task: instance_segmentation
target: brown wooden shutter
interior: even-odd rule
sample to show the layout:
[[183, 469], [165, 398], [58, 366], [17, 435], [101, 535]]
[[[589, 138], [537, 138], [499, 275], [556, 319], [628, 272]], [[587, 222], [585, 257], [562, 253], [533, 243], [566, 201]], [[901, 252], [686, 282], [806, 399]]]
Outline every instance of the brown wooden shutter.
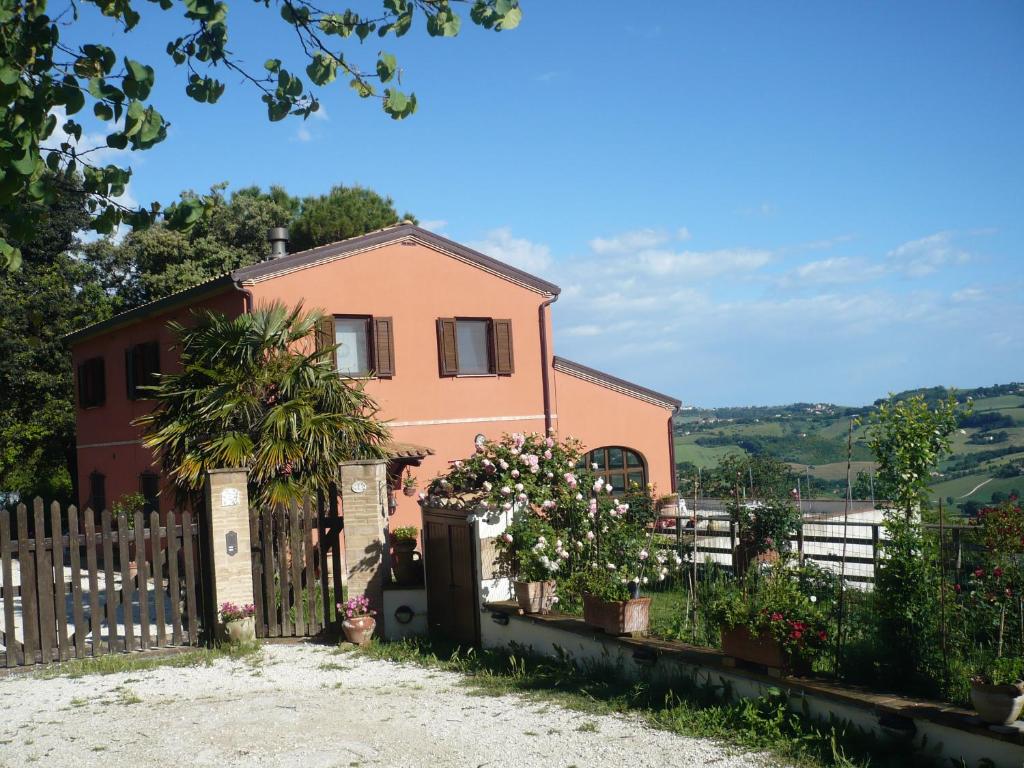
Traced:
[[512, 334], [512, 325], [510, 319], [493, 319], [492, 324], [492, 344], [494, 372], [500, 375], [511, 375], [514, 371], [514, 358]]
[[315, 350], [320, 351], [335, 346], [334, 316], [326, 316], [318, 320], [315, 326], [314, 341], [315, 339]]
[[441, 376], [455, 376], [459, 373], [457, 343], [456, 322], [454, 318], [438, 318], [437, 325], [440, 373]]
[[92, 377], [93, 395], [93, 405], [101, 405], [105, 403], [105, 362], [104, 358], [95, 358], [93, 361], [93, 373]]
[[84, 408], [89, 406], [89, 399], [86, 381], [86, 374], [88, 366], [84, 364], [77, 365], [77, 376], [79, 407]]
[[134, 348], [129, 348], [125, 350], [125, 364], [126, 390], [127, 398], [134, 401], [137, 397], [136, 392], [135, 361]]
[[395, 369], [393, 332], [393, 319], [389, 317], [372, 317], [374, 363], [373, 364], [377, 377], [388, 378], [393, 377]]

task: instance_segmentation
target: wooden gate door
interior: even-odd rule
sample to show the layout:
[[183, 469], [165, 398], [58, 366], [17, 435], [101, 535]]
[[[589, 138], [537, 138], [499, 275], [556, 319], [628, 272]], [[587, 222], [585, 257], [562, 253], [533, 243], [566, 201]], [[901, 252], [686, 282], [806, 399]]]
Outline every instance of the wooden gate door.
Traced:
[[203, 585], [199, 526], [188, 511], [114, 516], [107, 510], [96, 516], [90, 509], [80, 512], [73, 505], [63, 511], [55, 501], [47, 511], [37, 497], [30, 512], [22, 503], [13, 512], [0, 508], [0, 661], [10, 667], [170, 646], [197, 645], [203, 640], [202, 618], [208, 590]]
[[424, 555], [428, 609], [428, 624], [430, 632], [464, 645], [480, 645], [479, 578], [473, 541], [473, 528], [466, 520], [465, 512], [451, 513], [446, 510], [429, 509], [424, 511]]
[[338, 510], [336, 492], [332, 491], [316, 500], [307, 498], [302, 505], [256, 510], [250, 517], [256, 633], [258, 637], [302, 637], [334, 632], [338, 629], [336, 604], [343, 599], [342, 564], [340, 536], [344, 522]]

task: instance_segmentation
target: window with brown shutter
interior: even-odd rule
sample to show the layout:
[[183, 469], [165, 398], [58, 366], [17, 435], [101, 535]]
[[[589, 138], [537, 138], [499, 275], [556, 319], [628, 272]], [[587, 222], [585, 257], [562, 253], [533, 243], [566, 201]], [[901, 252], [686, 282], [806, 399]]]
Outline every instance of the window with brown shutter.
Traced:
[[389, 378], [394, 376], [395, 368], [393, 330], [393, 319], [389, 317], [373, 317], [372, 321], [373, 333], [373, 369], [378, 377]]
[[105, 364], [102, 356], [86, 360], [78, 366], [78, 384], [79, 404], [81, 408], [90, 408], [105, 404]]
[[438, 318], [437, 324], [440, 376], [456, 376], [459, 372], [459, 364], [457, 342], [456, 320], [452, 318]]
[[143, 399], [150, 396], [145, 388], [153, 386], [157, 383], [157, 376], [160, 372], [160, 364], [159, 343], [155, 341], [135, 345], [125, 351], [126, 385], [127, 397], [131, 400]]
[[361, 315], [337, 315], [325, 318], [316, 325], [316, 346], [318, 350], [333, 347], [334, 353], [331, 361], [335, 370], [347, 377], [358, 378], [370, 377], [392, 378], [395, 371], [395, 355], [393, 331], [393, 318]]
[[491, 337], [493, 345], [493, 371], [499, 375], [511, 375], [514, 371], [514, 360], [511, 319], [495, 319], [491, 321], [492, 327]]
[[514, 371], [514, 357], [511, 320], [484, 318], [439, 318], [437, 323], [440, 376], [511, 375]]

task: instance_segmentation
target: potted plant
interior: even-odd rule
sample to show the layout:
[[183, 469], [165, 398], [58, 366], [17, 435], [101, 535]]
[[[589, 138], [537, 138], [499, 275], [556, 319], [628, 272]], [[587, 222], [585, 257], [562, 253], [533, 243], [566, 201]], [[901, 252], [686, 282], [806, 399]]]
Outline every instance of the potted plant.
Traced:
[[255, 606], [251, 604], [240, 606], [231, 602], [223, 602], [220, 608], [220, 618], [228, 641], [235, 644], [255, 641]]
[[733, 568], [736, 576], [744, 576], [752, 563], [773, 563], [779, 560], [780, 554], [788, 550], [790, 537], [795, 534], [800, 523], [800, 512], [788, 496], [776, 494], [751, 502], [731, 502], [728, 509], [731, 520], [737, 525], [739, 532], [737, 545], [733, 552]]
[[1019, 718], [1024, 710], [1024, 659], [1002, 657], [977, 668], [971, 678], [970, 699], [981, 720], [993, 725], [1009, 726]]
[[417, 478], [410, 473], [405, 475], [402, 481], [402, 491], [405, 496], [410, 497], [415, 496], [417, 492], [418, 484]]
[[338, 603], [337, 608], [343, 615], [342, 629], [347, 640], [356, 645], [365, 646], [370, 643], [376, 624], [374, 617], [377, 611], [370, 609], [369, 599], [364, 595], [358, 595], [348, 600], [344, 603]]
[[795, 674], [808, 674], [815, 658], [824, 648], [828, 639], [827, 624], [823, 611], [818, 607], [816, 595], [805, 595], [801, 589], [799, 575], [780, 562], [774, 565], [764, 574], [753, 572], [724, 591], [709, 607], [709, 616], [720, 625], [722, 652], [727, 656]]
[[395, 582], [400, 585], [414, 585], [422, 582], [422, 566], [419, 557], [419, 553], [415, 552], [419, 530], [414, 526], [404, 526], [396, 528], [390, 532], [393, 552], [393, 569]]
[[[653, 529], [647, 530], [651, 520], [648, 510], [653, 508], [653, 500], [648, 493], [644, 498], [626, 502], [611, 496], [612, 488], [599, 478], [594, 482], [588, 511], [583, 518], [581, 537], [590, 567], [576, 581], [582, 593], [584, 622], [609, 634], [639, 634], [647, 631], [650, 620], [650, 598], [640, 596], [641, 588], [652, 580], [662, 580], [683, 562], [676, 552], [652, 549]], [[643, 512], [632, 509], [632, 503], [643, 507]]]
[[511, 579], [516, 600], [521, 610], [526, 613], [549, 613], [553, 605], [557, 602], [556, 583], [553, 578], [569, 555], [561, 539], [550, 523], [530, 508], [521, 508], [514, 515], [512, 522], [497, 540], [495, 545], [498, 551], [499, 573]]

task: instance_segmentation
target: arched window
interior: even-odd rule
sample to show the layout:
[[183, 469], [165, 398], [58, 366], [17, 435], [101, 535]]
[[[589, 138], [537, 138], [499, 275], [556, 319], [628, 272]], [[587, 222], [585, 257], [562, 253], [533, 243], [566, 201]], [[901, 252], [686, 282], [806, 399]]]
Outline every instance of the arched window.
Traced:
[[642, 488], [646, 486], [647, 480], [646, 464], [642, 455], [638, 452], [631, 449], [619, 446], [611, 446], [596, 449], [588, 453], [585, 458], [588, 467], [596, 465], [595, 472], [611, 484], [615, 494], [622, 494], [634, 483]]

